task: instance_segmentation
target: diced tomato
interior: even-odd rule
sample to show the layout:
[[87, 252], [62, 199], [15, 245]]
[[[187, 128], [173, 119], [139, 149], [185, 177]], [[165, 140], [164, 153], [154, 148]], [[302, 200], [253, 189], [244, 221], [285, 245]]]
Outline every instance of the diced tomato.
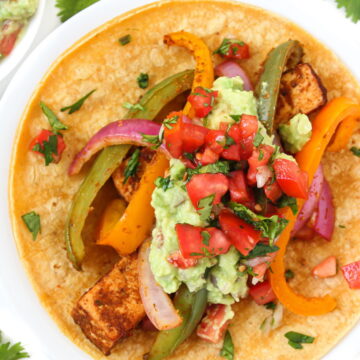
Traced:
[[345, 278], [348, 283], [349, 287], [352, 289], [360, 289], [360, 261], [356, 261], [358, 262], [351, 263], [347, 265], [341, 267], [341, 269]]
[[263, 305], [273, 301], [277, 299], [271, 287], [271, 285], [269, 281], [264, 281], [266, 282], [262, 282], [250, 287], [249, 292], [250, 295], [253, 299], [258, 305]]
[[[14, 47], [20, 32], [23, 26], [19, 26], [16, 30], [9, 34], [4, 35], [1, 39], [0, 42], [0, 55], [7, 56], [11, 53]], [[6, 29], [10, 26], [12, 26], [9, 22], [5, 22], [2, 27], [1, 30], [6, 33]]]
[[301, 170], [296, 162], [286, 159], [280, 159], [275, 160], [273, 165], [275, 172], [276, 179], [281, 189], [286, 195], [298, 198], [306, 199], [308, 195], [308, 177], [307, 173]]
[[228, 132], [231, 137], [238, 143], [239, 143], [243, 140], [253, 135], [255, 135], [258, 129], [258, 120], [256, 116], [248, 115], [242, 115], [241, 120], [240, 118], [240, 123], [232, 125]]
[[249, 224], [227, 210], [222, 210], [219, 216], [219, 220], [221, 228], [227, 236], [232, 244], [238, 249], [240, 253], [246, 256], [256, 245], [260, 241], [261, 237], [261, 232], [256, 230]]
[[228, 191], [229, 187], [229, 181], [226, 176], [220, 173], [214, 174], [210, 174], [202, 174], [194, 175], [191, 179], [186, 185], [186, 188], [193, 205], [198, 211], [199, 207], [199, 201], [204, 198], [210, 195], [215, 195], [213, 203], [214, 205], [219, 204], [223, 195]]
[[226, 133], [229, 129], [229, 128], [231, 125], [231, 123], [227, 122], [220, 122], [219, 126], [219, 130], [224, 131]]
[[182, 124], [181, 128], [182, 132], [182, 152], [192, 153], [202, 146], [205, 141], [205, 137], [209, 130], [205, 127], [193, 124], [183, 123]]
[[240, 170], [236, 171], [234, 171], [229, 174], [229, 185], [231, 200], [232, 201], [240, 203], [245, 204], [249, 203], [253, 201], [253, 195], [248, 187], [246, 183], [245, 176], [244, 172]]
[[337, 264], [336, 257], [334, 256], [330, 256], [314, 267], [312, 271], [312, 275], [315, 277], [324, 278], [332, 277], [336, 275], [337, 271]]
[[227, 253], [231, 244], [230, 242], [222, 231], [216, 228], [206, 228], [198, 227], [187, 224], [176, 224], [175, 228], [178, 238], [179, 245], [182, 256], [186, 259], [196, 259], [208, 256], [216, 256], [222, 254]]
[[218, 161], [219, 159], [219, 155], [212, 151], [210, 148], [206, 147], [203, 152], [204, 153], [198, 153], [196, 154], [196, 158], [201, 164], [202, 165], [206, 165], [214, 163]]
[[39, 144], [42, 149], [44, 146], [44, 142], [48, 142], [51, 135], [52, 136], [56, 136], [57, 138], [57, 154], [52, 153], [53, 161], [54, 163], [58, 163], [60, 161], [61, 157], [62, 154], [66, 147], [66, 145], [62, 136], [54, 133], [52, 131], [43, 129], [32, 141], [29, 146], [30, 150], [41, 155], [42, 156], [44, 156], [44, 154], [34, 150], [35, 145]]
[[202, 118], [208, 115], [212, 109], [213, 107], [214, 102], [218, 95], [218, 92], [203, 88], [204, 87], [198, 87], [196, 88], [195, 88], [193, 94], [192, 92], [188, 98], [188, 100], [191, 104], [196, 116]]
[[222, 130], [209, 130], [206, 136], [205, 141], [206, 146], [211, 149], [211, 150], [217, 154], [221, 154], [223, 152], [226, 140], [226, 132]]
[[176, 119], [176, 123], [172, 124], [169, 124], [169, 127], [164, 126], [164, 135], [165, 145], [167, 149], [174, 158], [179, 158], [182, 153], [182, 132], [181, 128], [182, 122], [182, 116], [183, 116], [182, 112], [173, 112], [166, 116], [168, 117], [164, 120], [172, 118]]
[[243, 42], [239, 42], [241, 43], [234, 43], [229, 46], [229, 51], [223, 56], [226, 58], [236, 59], [240, 60], [243, 59], [247, 59], [251, 56], [250, 55], [249, 45]]
[[168, 256], [167, 261], [176, 267], [182, 269], [186, 269], [195, 266], [197, 263], [197, 259], [195, 258], [186, 258], [182, 255], [181, 251], [177, 251]]
[[276, 181], [271, 182], [273, 183], [269, 183], [264, 186], [264, 190], [266, 197], [274, 203], [283, 195], [282, 191], [280, 187]]
[[251, 157], [253, 150], [254, 146], [253, 144], [255, 135], [252, 135], [242, 140], [240, 144], [240, 155], [242, 160], [247, 160]]
[[241, 159], [241, 144], [233, 144], [235, 145], [231, 145], [222, 152], [221, 157], [228, 160], [240, 161]]
[[254, 148], [253, 152], [251, 156], [248, 160], [249, 165], [249, 169], [247, 174], [247, 178], [250, 185], [254, 185], [256, 184], [256, 180], [257, 168], [261, 166], [267, 165], [268, 162], [274, 151], [274, 147], [267, 145], [261, 145], [257, 148]]
[[197, 329], [197, 335], [204, 340], [210, 342], [215, 343], [219, 343], [223, 338], [229, 324], [230, 320], [227, 315], [230, 310], [230, 305], [216, 304], [210, 304], [207, 309], [206, 315], [203, 319], [199, 325]]

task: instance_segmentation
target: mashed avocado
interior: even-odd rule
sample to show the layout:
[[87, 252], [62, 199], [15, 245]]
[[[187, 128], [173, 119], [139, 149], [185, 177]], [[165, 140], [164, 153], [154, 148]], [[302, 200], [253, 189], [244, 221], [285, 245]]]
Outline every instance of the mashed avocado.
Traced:
[[221, 77], [214, 81], [213, 90], [217, 90], [219, 94], [216, 102], [211, 112], [206, 119], [206, 126], [211, 129], [218, 129], [221, 122], [233, 123], [234, 121], [229, 115], [240, 115], [244, 114], [257, 116], [257, 102], [252, 91], [243, 91], [243, 80], [238, 76], [233, 78]]
[[299, 152], [308, 141], [311, 137], [312, 131], [312, 125], [307, 115], [303, 114], [297, 114], [290, 120], [288, 124], [283, 124], [279, 126], [279, 132], [284, 144], [286, 150], [291, 153], [295, 153]]
[[38, 4], [38, 0], [15, 0], [17, 1], [9, 0], [2, 0], [0, 8], [0, 22], [7, 20], [11, 20], [22, 21], [27, 22], [28, 18], [30, 18], [35, 12], [37, 8]]

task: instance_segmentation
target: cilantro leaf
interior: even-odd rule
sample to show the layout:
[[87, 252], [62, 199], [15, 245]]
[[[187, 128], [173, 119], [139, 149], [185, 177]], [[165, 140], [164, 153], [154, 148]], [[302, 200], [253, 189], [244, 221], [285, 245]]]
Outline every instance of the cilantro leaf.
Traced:
[[279, 247], [275, 245], [267, 245], [263, 243], [258, 243], [252, 251], [248, 254], [246, 258], [249, 259], [253, 258], [266, 256], [268, 253], [272, 253], [278, 251], [279, 249]]
[[128, 34], [120, 38], [119, 39], [119, 43], [123, 46], [124, 46], [131, 42], [132, 39], [130, 34]]
[[264, 304], [265, 308], [269, 310], [275, 310], [276, 306], [276, 303], [272, 302], [271, 302]]
[[123, 108], [130, 110], [137, 110], [144, 111], [145, 109], [142, 105], [138, 103], [136, 104], [132, 104], [128, 102], [123, 103]]
[[303, 347], [301, 343], [297, 343], [290, 340], [289, 339], [288, 344], [295, 349], [303, 349]]
[[140, 73], [140, 74], [137, 79], [138, 86], [143, 89], [146, 89], [148, 87], [149, 83], [149, 75], [145, 73]]
[[206, 231], [201, 231], [202, 241], [203, 244], [207, 246], [209, 246], [209, 241], [211, 236], [209, 232], [205, 230]]
[[150, 148], [154, 150], [161, 146], [162, 140], [163, 139], [160, 139], [158, 135], [152, 135], [142, 134], [142, 139], [143, 141], [154, 145], [154, 146]]
[[257, 147], [261, 144], [264, 139], [264, 136], [258, 131], [255, 136], [254, 139], [253, 144], [256, 148]]
[[162, 177], [158, 177], [155, 181], [155, 185], [159, 188], [160, 188], [165, 192], [167, 189], [172, 187], [173, 185], [172, 181], [171, 180], [170, 176], [164, 178]]
[[139, 164], [140, 149], [136, 149], [133, 153], [128, 162], [125, 168], [124, 175], [125, 176], [123, 184], [125, 184], [129, 178], [130, 177], [134, 176], [136, 174]]
[[291, 269], [287, 269], [285, 272], [285, 277], [286, 279], [290, 279], [294, 278], [295, 274], [294, 273]]
[[84, 103], [96, 90], [96, 88], [88, 93], [83, 97], [73, 104], [72, 105], [61, 108], [61, 112], [63, 112], [69, 110], [68, 114], [72, 114], [80, 109]]
[[215, 163], [203, 166], [198, 166], [197, 168], [193, 169], [187, 168], [186, 171], [188, 175], [188, 179], [190, 179], [193, 175], [200, 174], [210, 173], [213, 174], [219, 173], [228, 174], [230, 170], [229, 162], [225, 161], [217, 161]]
[[242, 115], [230, 115], [231, 118], [237, 123], [239, 123], [241, 119]]
[[18, 343], [11, 345], [10, 342], [4, 343], [3, 341], [1, 331], [0, 334], [0, 359], [3, 360], [16, 360], [30, 357], [28, 353], [25, 352], [23, 346], [19, 343]]
[[99, 1], [100, 0], [57, 0], [56, 3], [56, 7], [60, 10], [58, 14], [58, 15], [63, 23], [64, 22], [79, 12], [93, 4]]
[[355, 156], [360, 157], [360, 148], [355, 147], [351, 147], [350, 150]]
[[212, 209], [212, 207], [215, 196], [216, 195], [212, 194], [208, 196], [203, 198], [198, 202], [198, 206], [199, 208], [198, 212], [202, 221], [206, 221], [209, 219]]
[[346, 17], [351, 18], [354, 23], [357, 23], [360, 19], [360, 4], [359, 0], [336, 0], [337, 4], [337, 7], [340, 8], [344, 7], [346, 12]]
[[245, 45], [243, 41], [241, 41], [234, 39], [229, 39], [225, 38], [222, 42], [218, 49], [216, 49], [213, 53], [215, 54], [226, 55], [229, 53], [230, 47], [233, 44], [238, 44], [239, 46], [243, 46]]
[[[180, 116], [173, 116], [173, 117], [165, 119], [163, 122], [164, 127], [165, 127], [170, 130], [172, 129], [172, 125], [177, 123], [177, 121], [179, 117]], [[190, 153], [185, 153], [188, 154]]]
[[58, 135], [50, 135], [48, 140], [47, 141], [45, 140], [41, 143], [36, 143], [32, 149], [32, 150], [40, 153], [44, 155], [45, 165], [47, 166], [51, 163], [55, 161], [54, 155], [58, 155]]
[[29, 231], [32, 233], [33, 240], [35, 241], [39, 232], [41, 232], [41, 226], [40, 219], [40, 215], [33, 211], [31, 212], [30, 212], [21, 216], [21, 217]]
[[289, 332], [288, 332], [284, 335], [289, 341], [288, 340], [289, 345], [293, 347], [295, 349], [301, 349], [304, 347], [300, 344], [310, 344], [314, 342], [315, 338], [310, 336], [295, 332], [291, 331]]
[[49, 122], [50, 125], [55, 132], [57, 132], [60, 130], [67, 130], [68, 128], [69, 127], [62, 123], [61, 123], [57, 116], [55, 114], [45, 103], [41, 101], [40, 104], [42, 111], [47, 118]]
[[279, 200], [277, 202], [276, 206], [280, 208], [286, 207], [288, 206], [292, 211], [295, 216], [298, 212], [298, 207], [296, 198], [288, 196], [285, 194], [283, 194]]
[[270, 217], [266, 217], [256, 214], [249, 209], [245, 206], [234, 202], [230, 202], [229, 207], [234, 210], [237, 216], [238, 216], [249, 224], [253, 225], [255, 229], [261, 231], [263, 236], [269, 238], [270, 245], [272, 245], [274, 241], [281, 233], [286, 226], [289, 221], [276, 215]]
[[225, 335], [225, 336], [222, 348], [220, 352], [220, 356], [221, 356], [228, 360], [233, 360], [234, 358], [234, 346], [231, 335], [229, 331], [227, 331]]

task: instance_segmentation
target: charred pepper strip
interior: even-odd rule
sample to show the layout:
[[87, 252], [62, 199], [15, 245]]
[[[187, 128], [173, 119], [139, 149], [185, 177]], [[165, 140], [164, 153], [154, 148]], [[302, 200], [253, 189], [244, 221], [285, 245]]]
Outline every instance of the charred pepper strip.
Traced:
[[206, 308], [207, 302], [207, 290], [204, 288], [195, 293], [190, 293], [186, 286], [183, 284], [177, 293], [174, 300], [174, 304], [183, 319], [181, 325], [173, 329], [164, 331], [160, 331], [146, 360], [161, 360], [171, 355], [176, 349], [180, 345], [192, 334], [202, 317]]
[[[196, 65], [193, 85], [192, 86], [192, 93], [196, 87], [210, 88], [213, 86], [214, 76], [213, 64], [211, 56], [211, 52], [203, 40], [193, 34], [183, 31], [176, 32], [164, 36], [164, 43], [168, 45], [174, 45], [186, 48], [192, 52], [196, 61]], [[184, 109], [184, 115], [191, 115], [191, 105], [188, 101]]]
[[255, 90], [255, 94], [259, 100], [258, 107], [258, 111], [259, 119], [266, 128], [269, 134], [272, 134], [274, 127], [274, 121], [282, 74], [288, 68], [292, 68], [300, 62], [303, 55], [303, 49], [299, 42], [295, 40], [290, 40], [281, 44], [272, 50], [270, 52], [265, 62], [264, 69]]
[[[306, 171], [309, 176], [309, 183], [311, 183], [314, 175], [320, 163], [322, 157], [338, 126], [343, 124], [347, 121], [358, 118], [360, 114], [360, 106], [346, 98], [341, 97], [332, 100], [321, 110], [312, 123], [313, 129], [312, 136], [310, 140], [296, 156], [297, 161], [301, 170]], [[330, 296], [315, 298], [307, 298], [295, 293], [286, 282], [284, 258], [291, 231], [295, 223], [296, 218], [288, 207], [282, 214], [289, 222], [276, 244], [280, 248], [274, 261], [271, 266], [270, 279], [273, 290], [281, 303], [291, 311], [300, 315], [312, 316], [325, 314], [333, 310], [336, 306], [336, 301]], [[304, 201], [298, 201], [298, 206], [300, 209]], [[332, 146], [337, 149], [339, 144], [334, 142]], [[344, 147], [344, 142], [342, 137], [340, 145]], [[351, 134], [347, 132], [347, 141]], [[338, 136], [335, 135], [335, 142]]]
[[[129, 144], [108, 147], [99, 154], [76, 194], [73, 200], [68, 216], [65, 229], [65, 239], [68, 256], [76, 269], [80, 270], [82, 261], [85, 255], [85, 249], [81, 234], [88, 213], [91, 205], [97, 194], [100, 189], [110, 177], [111, 175], [120, 164], [130, 148]], [[176, 74], [164, 80], [147, 92], [139, 102], [139, 103], [145, 110], [132, 110], [127, 114], [126, 118], [135, 118], [154, 119], [164, 106], [172, 100], [178, 95], [185, 91], [190, 89], [194, 78], [194, 71], [188, 70], [183, 72]]]

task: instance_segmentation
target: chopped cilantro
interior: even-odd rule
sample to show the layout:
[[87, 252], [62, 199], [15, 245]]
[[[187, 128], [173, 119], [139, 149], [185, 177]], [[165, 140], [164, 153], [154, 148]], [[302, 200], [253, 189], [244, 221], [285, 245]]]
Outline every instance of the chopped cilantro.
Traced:
[[215, 163], [203, 166], [198, 166], [197, 168], [193, 169], [187, 168], [186, 170], [188, 174], [188, 178], [190, 179], [193, 175], [200, 174], [210, 173], [214, 174], [219, 173], [228, 174], [230, 170], [229, 163], [230, 162], [224, 161], [217, 161]]
[[203, 231], [201, 232], [202, 240], [203, 244], [207, 246], [209, 246], [209, 241], [211, 236], [209, 232], [207, 231]]
[[183, 157], [184, 157], [189, 160], [192, 161], [194, 161], [195, 157], [195, 155], [191, 153], [183, 153]]
[[44, 155], [45, 164], [47, 167], [50, 163], [54, 162], [54, 155], [58, 155], [58, 136], [61, 136], [59, 135], [50, 135], [47, 141], [45, 140], [41, 143], [36, 143], [32, 149], [32, 150], [40, 153]]
[[119, 39], [119, 43], [123, 46], [124, 46], [130, 43], [132, 39], [131, 40], [131, 36], [132, 35], [128, 34], [120, 38]]
[[294, 342], [290, 340], [289, 339], [288, 344], [295, 349], [303, 349], [303, 348], [302, 344]]
[[159, 188], [161, 188], [164, 192], [169, 188], [171, 188], [173, 184], [171, 180], [170, 176], [164, 178], [162, 177], [158, 177], [155, 181], [155, 185]]
[[29, 231], [31, 232], [34, 241], [35, 241], [39, 232], [41, 232], [40, 215], [33, 211], [31, 212], [30, 212], [21, 216], [21, 217]]
[[137, 110], [144, 111], [145, 109], [142, 105], [138, 103], [136, 104], [132, 104], [128, 102], [124, 102], [122, 106], [127, 109], [132, 110]]
[[65, 107], [62, 108], [61, 111], [62, 112], [69, 110], [68, 114], [72, 114], [80, 109], [84, 103], [96, 90], [96, 88], [88, 93], [83, 97], [73, 104], [69, 106]]
[[278, 251], [279, 249], [279, 247], [275, 245], [270, 246], [263, 243], [258, 243], [255, 247], [246, 257], [248, 259], [259, 257], [267, 256], [268, 253], [272, 253]]
[[230, 332], [227, 330], [225, 335], [223, 345], [219, 355], [228, 360], [233, 360], [234, 358], [234, 346], [232, 338]]
[[242, 115], [230, 115], [231, 118], [237, 123], [239, 123], [241, 119]]
[[360, 19], [360, 4], [359, 0], [336, 0], [338, 8], [344, 7], [346, 11], [346, 16], [350, 18], [351, 18], [354, 23], [358, 22]]
[[263, 150], [260, 150], [259, 153], [258, 160], [260, 161], [264, 158], [264, 154]]
[[292, 332], [287, 332], [284, 336], [289, 340], [288, 342], [290, 346], [291, 346], [295, 349], [301, 349], [304, 347], [300, 344], [310, 344], [314, 342], [315, 338], [310, 336], [309, 336], [299, 333], [291, 331]]
[[173, 117], [165, 119], [163, 122], [164, 127], [165, 127], [170, 130], [172, 129], [172, 125], [177, 123], [177, 121], [179, 117], [180, 116], [173, 116]]
[[360, 148], [354, 147], [354, 146], [350, 148], [350, 150], [355, 156], [360, 157]]
[[217, 54], [224, 55], [228, 55], [230, 48], [230, 46], [234, 44], [238, 44], [239, 46], [243, 46], [245, 45], [243, 41], [241, 41], [234, 39], [229, 39], [225, 38], [222, 42], [218, 49], [217, 49], [212, 53]]
[[56, 3], [56, 7], [60, 10], [58, 14], [58, 15], [63, 23], [64, 22], [79, 12], [93, 4], [99, 1], [100, 0], [57, 0]]
[[270, 217], [266, 217], [256, 214], [249, 209], [245, 206], [234, 202], [230, 202], [229, 207], [233, 209], [237, 216], [238, 216], [248, 223], [254, 226], [255, 229], [261, 231], [263, 236], [268, 238], [271, 246], [273, 244], [274, 240], [278, 237], [286, 226], [289, 221], [276, 215]]
[[343, 228], [343, 229], [347, 227], [344, 225], [339, 225], [339, 228]]
[[19, 342], [13, 345], [9, 342], [6, 343], [3, 341], [1, 331], [0, 334], [0, 359], [3, 360], [16, 360], [20, 359], [29, 358], [29, 354], [25, 352], [23, 346]]
[[149, 83], [149, 75], [146, 73], [140, 73], [140, 74], [137, 79], [138, 86], [143, 89], [146, 89], [148, 87]]
[[266, 309], [273, 310], [275, 310], [276, 306], [277, 306], [276, 303], [272, 302], [268, 302], [270, 303], [267, 303], [264, 305]]
[[123, 184], [124, 184], [127, 182], [128, 178], [133, 176], [136, 174], [139, 164], [140, 149], [136, 149], [133, 153], [127, 164], [125, 168], [124, 175], [125, 176]]
[[288, 268], [285, 272], [285, 277], [287, 280], [291, 279], [295, 277], [295, 275], [293, 271], [289, 269]]
[[261, 133], [258, 131], [255, 136], [253, 143], [255, 147], [258, 147], [262, 142], [264, 138], [262, 134], [261, 136]]
[[209, 219], [212, 209], [212, 207], [215, 196], [216, 195], [212, 194], [208, 196], [203, 198], [198, 202], [198, 206], [199, 208], [198, 213], [200, 214], [200, 218], [202, 221], [206, 221]]
[[159, 147], [160, 147], [162, 141], [159, 137], [158, 135], [152, 135], [142, 134], [142, 140], [150, 144], [154, 144], [154, 146], [152, 148], [153, 150], [158, 148]]
[[298, 212], [298, 207], [296, 198], [288, 196], [284, 194], [283, 194], [279, 200], [277, 202], [276, 206], [280, 208], [286, 207], [288, 206], [292, 211], [295, 216]]
[[61, 123], [57, 116], [55, 114], [45, 103], [41, 101], [40, 104], [40, 106], [43, 112], [47, 118], [49, 122], [50, 125], [55, 132], [57, 132], [60, 130], [67, 130], [68, 128], [65, 124]]
[[233, 138], [228, 135], [226, 135], [225, 138], [225, 144], [224, 148], [226, 149], [230, 147], [232, 145], [236, 144], [236, 143]]

